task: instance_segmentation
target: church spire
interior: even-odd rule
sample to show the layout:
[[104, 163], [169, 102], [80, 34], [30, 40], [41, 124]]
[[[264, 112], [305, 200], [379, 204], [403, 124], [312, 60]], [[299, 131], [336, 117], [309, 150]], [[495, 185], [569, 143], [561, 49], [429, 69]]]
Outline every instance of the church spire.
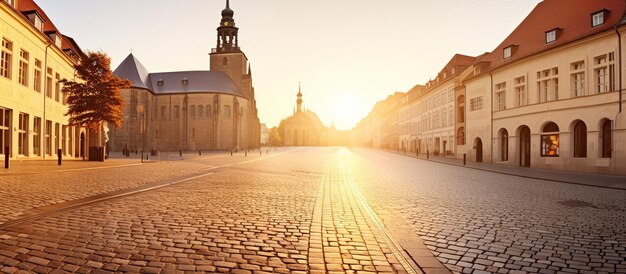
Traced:
[[226, 0], [226, 5], [225, 9], [221, 13], [222, 17], [220, 25], [217, 29], [218, 33], [217, 42], [217, 47], [216, 49], [217, 53], [226, 52], [239, 52], [240, 50], [238, 44], [238, 29], [235, 25], [234, 15], [234, 11], [230, 7], [229, 0]]
[[299, 83], [299, 91], [297, 95], [297, 112], [302, 112], [302, 102], [303, 104], [301, 89], [301, 83]]

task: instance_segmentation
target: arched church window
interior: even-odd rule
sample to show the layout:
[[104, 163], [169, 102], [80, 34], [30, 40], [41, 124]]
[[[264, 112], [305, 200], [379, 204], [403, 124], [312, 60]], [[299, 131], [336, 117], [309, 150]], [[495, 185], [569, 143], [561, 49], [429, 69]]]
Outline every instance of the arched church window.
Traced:
[[204, 117], [204, 109], [203, 105], [199, 105], [198, 108], [198, 119], [203, 119]]
[[213, 115], [213, 110], [211, 105], [206, 105], [206, 115], [207, 117]]
[[223, 64], [224, 66], [228, 65], [228, 59], [229, 58], [225, 57], [223, 59]]

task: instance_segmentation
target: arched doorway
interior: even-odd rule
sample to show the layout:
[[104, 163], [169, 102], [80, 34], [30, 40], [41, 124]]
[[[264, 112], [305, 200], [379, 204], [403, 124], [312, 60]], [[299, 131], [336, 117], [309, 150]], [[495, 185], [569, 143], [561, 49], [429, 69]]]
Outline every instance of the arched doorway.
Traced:
[[474, 143], [475, 152], [476, 158], [476, 162], [483, 162], [483, 144], [481, 139], [477, 137]]
[[531, 139], [530, 135], [530, 131], [529, 127], [525, 126], [523, 126], [518, 129], [519, 143], [519, 148], [520, 166], [525, 167], [531, 167], [530, 148]]
[[299, 144], [298, 131], [299, 130], [295, 129], [294, 130], [293, 145], [296, 146], [300, 145]]

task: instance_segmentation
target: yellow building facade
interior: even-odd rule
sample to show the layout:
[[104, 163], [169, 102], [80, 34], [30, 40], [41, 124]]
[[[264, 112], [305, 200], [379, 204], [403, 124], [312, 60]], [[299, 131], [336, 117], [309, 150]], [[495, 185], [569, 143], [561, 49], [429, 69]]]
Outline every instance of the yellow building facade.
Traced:
[[80, 157], [86, 155], [87, 136], [84, 128], [68, 126], [67, 108], [59, 81], [63, 79], [75, 80], [74, 66], [83, 54], [73, 39], [61, 34], [37, 4], [30, 0], [14, 0], [10, 1], [0, 1], [0, 39], [2, 39], [0, 66], [0, 145], [4, 153], [4, 148], [8, 146], [10, 157], [14, 159], [36, 159], [56, 157], [59, 149], [64, 157]]

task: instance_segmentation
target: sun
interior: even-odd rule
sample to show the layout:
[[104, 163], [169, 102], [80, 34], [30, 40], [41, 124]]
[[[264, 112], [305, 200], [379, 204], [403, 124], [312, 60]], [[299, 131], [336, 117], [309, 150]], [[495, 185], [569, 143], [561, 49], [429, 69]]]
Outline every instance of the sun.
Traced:
[[367, 109], [365, 109], [363, 102], [358, 95], [347, 92], [338, 92], [333, 95], [331, 99], [330, 106], [331, 116], [329, 117], [338, 129], [350, 129], [355, 126], [358, 121], [367, 113]]

